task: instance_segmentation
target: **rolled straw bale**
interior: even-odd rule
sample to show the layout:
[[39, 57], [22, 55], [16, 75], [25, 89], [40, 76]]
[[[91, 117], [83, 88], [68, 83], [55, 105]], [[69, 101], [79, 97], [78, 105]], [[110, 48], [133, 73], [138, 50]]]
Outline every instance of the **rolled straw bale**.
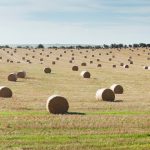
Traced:
[[90, 78], [91, 74], [90, 76], [90, 72], [86, 71], [82, 71], [80, 75], [84, 78]]
[[86, 63], [82, 62], [84, 63], [81, 63], [81, 66], [86, 66]]
[[115, 99], [115, 95], [113, 91], [110, 89], [104, 88], [102, 89], [98, 89], [96, 93], [96, 98], [97, 100], [110, 101], [114, 101]]
[[13, 94], [10, 88], [9, 88], [5, 86], [0, 86], [0, 97], [9, 98], [7, 97], [12, 97], [12, 93]]
[[124, 64], [126, 65], [122, 66], [125, 68], [129, 68], [129, 65]]
[[17, 81], [17, 77], [16, 73], [10, 73], [8, 76], [8, 81]]
[[78, 69], [78, 66], [73, 66], [72, 69], [72, 71], [78, 71], [79, 67]]
[[58, 95], [53, 95], [49, 97], [47, 101], [46, 106], [47, 111], [53, 114], [63, 114], [67, 113], [67, 112], [69, 108], [69, 106], [68, 102], [66, 98]]
[[44, 69], [45, 74], [46, 73], [51, 73], [51, 68], [47, 67]]
[[17, 72], [17, 77], [20, 78], [25, 78], [26, 76], [26, 72], [24, 71], [21, 71]]
[[123, 88], [121, 85], [117, 84], [113, 84], [110, 88], [115, 94], [123, 94], [124, 89]]

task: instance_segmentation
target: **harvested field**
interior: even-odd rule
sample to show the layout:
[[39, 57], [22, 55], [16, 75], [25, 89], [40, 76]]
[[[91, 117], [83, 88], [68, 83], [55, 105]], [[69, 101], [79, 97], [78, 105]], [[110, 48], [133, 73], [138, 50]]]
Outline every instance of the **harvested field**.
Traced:
[[[146, 56], [150, 50], [141, 48], [137, 52], [135, 48], [133, 52], [128, 49], [120, 49], [120, 52], [116, 49], [107, 50], [99, 49], [92, 50], [88, 49], [88, 53], [84, 50], [66, 49], [65, 51], [62, 49], [43, 49], [33, 49], [29, 50], [16, 48], [16, 53], [13, 53], [15, 49], [7, 49], [6, 47], [5, 51], [0, 50], [0, 55], [2, 58], [0, 61], [0, 80], [1, 86], [9, 87], [13, 92], [13, 96], [10, 98], [6, 98], [0, 97], [0, 149], [57, 149], [64, 150], [68, 149], [79, 150], [85, 149], [89, 150], [110, 149], [127, 149], [131, 150], [150, 149], [150, 103], [150, 71], [143, 69], [143, 66], [149, 66], [149, 61]], [[68, 113], [63, 115], [56, 115], [48, 113], [45, 108], [47, 99], [49, 96], [54, 95], [62, 95], [67, 98], [69, 105]], [[95, 94], [97, 90], [105, 87], [108, 88], [115, 83], [122, 85], [124, 90], [123, 94], [116, 94], [114, 102], [102, 101], [95, 100]], [[20, 70], [25, 70], [27, 74], [25, 78], [21, 78], [16, 82], [9, 82], [7, 79], [8, 74]], [[82, 70], [88, 70], [92, 75], [90, 79], [86, 80], [82, 79], [79, 74]], [[46, 75], [43, 72], [43, 68], [48, 65], [53, 70], [50, 75]], [[78, 65], [80, 70], [76, 72], [72, 71], [72, 66]], [[131, 55], [134, 62], [134, 65], [129, 65], [128, 59]], [[119, 64], [121, 63], [127, 64], [131, 67], [125, 69]], [[75, 60], [71, 64], [69, 62], [73, 52]], [[39, 61], [42, 52], [43, 64]], [[114, 55], [116, 57], [109, 61], [109, 59]], [[115, 69], [111, 66], [114, 64], [117, 66]], [[13, 61], [13, 63], [7, 62], [8, 59]], [[30, 64], [25, 60], [29, 60], [33, 63]], [[102, 67], [97, 67], [98, 63], [102, 65]], [[55, 59], [62, 54], [59, 60]], [[84, 61], [87, 65], [81, 65]], [[55, 60], [55, 65], [51, 64]], [[89, 64], [90, 60], [94, 63]], [[12, 52], [14, 56], [10, 56]], [[86, 54], [87, 58], [83, 58]], [[100, 62], [96, 62], [98, 58]]]

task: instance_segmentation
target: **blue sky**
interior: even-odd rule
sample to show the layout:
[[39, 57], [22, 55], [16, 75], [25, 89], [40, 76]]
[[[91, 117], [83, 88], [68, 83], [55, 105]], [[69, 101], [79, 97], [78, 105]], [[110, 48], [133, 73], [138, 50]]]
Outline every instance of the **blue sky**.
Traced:
[[58, 43], [65, 44], [99, 44], [122, 43], [139, 43], [141, 42], [150, 43], [150, 0], [10, 0], [0, 0], [0, 44], [36, 44], [40, 43], [47, 44], [54, 44]]

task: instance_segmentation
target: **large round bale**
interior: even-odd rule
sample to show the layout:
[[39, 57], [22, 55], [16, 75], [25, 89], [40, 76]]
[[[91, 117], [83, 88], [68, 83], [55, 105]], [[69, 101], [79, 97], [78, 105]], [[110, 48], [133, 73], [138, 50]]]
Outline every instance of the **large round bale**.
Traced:
[[45, 74], [46, 73], [51, 73], [51, 68], [47, 67], [44, 69]]
[[8, 81], [17, 81], [17, 77], [16, 73], [10, 73], [8, 76]]
[[104, 88], [102, 89], [98, 89], [96, 93], [96, 98], [97, 100], [110, 101], [114, 101], [115, 99], [115, 95], [113, 91], [110, 89]]
[[78, 66], [73, 66], [72, 69], [72, 71], [78, 71], [79, 67], [78, 69]]
[[12, 89], [7, 88], [9, 87], [1, 86], [0, 89], [0, 97], [9, 98], [7, 97], [12, 97], [12, 93], [13, 94], [11, 90]]
[[52, 61], [52, 65], [55, 65], [56, 64], [55, 61]]
[[143, 66], [143, 69], [147, 70], [149, 67], [147, 66]]
[[102, 67], [102, 65], [100, 64], [98, 64], [97, 67]]
[[120, 66], [124, 66], [124, 63], [120, 63]]
[[113, 68], [116, 68], [116, 65], [112, 65]]
[[86, 71], [82, 71], [80, 75], [84, 78], [90, 78], [91, 74], [90, 76], [90, 72]]
[[18, 72], [17, 73], [17, 78], [25, 78], [26, 76], [26, 72], [24, 71], [20, 71]]
[[123, 90], [124, 91], [122, 86], [118, 84], [114, 84], [109, 88], [116, 94], [123, 94]]
[[47, 111], [53, 114], [64, 114], [68, 112], [69, 106], [67, 99], [61, 96], [57, 95], [53, 95], [49, 97], [47, 101], [46, 107]]

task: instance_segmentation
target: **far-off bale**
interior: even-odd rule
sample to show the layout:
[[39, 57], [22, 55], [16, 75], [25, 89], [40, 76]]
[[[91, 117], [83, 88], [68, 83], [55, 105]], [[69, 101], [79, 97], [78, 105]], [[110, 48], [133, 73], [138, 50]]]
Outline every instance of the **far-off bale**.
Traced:
[[129, 65], [124, 64], [126, 65], [122, 66], [125, 68], [129, 68]]
[[0, 89], [0, 97], [2, 97], [7, 98], [12, 97], [13, 93], [12, 93], [11, 89], [7, 88], [9, 87], [1, 86]]
[[90, 72], [86, 71], [82, 71], [80, 75], [82, 76], [80, 77], [86, 78], [90, 78], [91, 75]]
[[45, 74], [46, 73], [51, 73], [51, 68], [47, 67], [44, 69]]
[[113, 68], [116, 68], [116, 65], [112, 65]]
[[18, 72], [17, 73], [17, 78], [25, 78], [26, 76], [26, 72], [24, 71], [20, 71]]
[[118, 84], [114, 84], [109, 88], [116, 94], [123, 94], [123, 90], [124, 91], [122, 86]]
[[110, 101], [114, 101], [115, 99], [115, 95], [113, 91], [110, 89], [104, 88], [102, 89], [98, 89], [96, 93], [96, 98], [97, 100]]
[[73, 66], [72, 69], [72, 71], [78, 71], [79, 67], [78, 69], [78, 66]]
[[12, 81], [16, 82], [17, 81], [17, 77], [16, 73], [12, 73], [8, 75], [8, 81]]
[[102, 67], [102, 65], [100, 64], [98, 64], [97, 67]]
[[143, 69], [147, 70], [148, 68], [148, 66], [143, 66]]
[[67, 99], [61, 96], [57, 95], [53, 95], [49, 97], [47, 101], [46, 107], [47, 111], [53, 114], [64, 114], [68, 112], [69, 106]]
[[124, 66], [124, 63], [120, 63], [120, 66]]
[[81, 66], [86, 66], [86, 63], [81, 63]]

